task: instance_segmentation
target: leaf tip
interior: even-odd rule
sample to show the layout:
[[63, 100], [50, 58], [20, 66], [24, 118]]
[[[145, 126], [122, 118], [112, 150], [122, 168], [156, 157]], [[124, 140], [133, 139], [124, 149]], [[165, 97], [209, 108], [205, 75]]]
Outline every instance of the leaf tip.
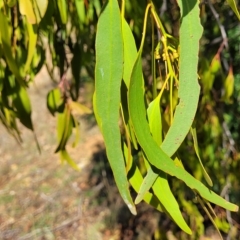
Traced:
[[137, 215], [137, 213], [135, 205], [131, 204], [132, 203], [127, 203], [127, 205], [130, 211], [133, 215]]

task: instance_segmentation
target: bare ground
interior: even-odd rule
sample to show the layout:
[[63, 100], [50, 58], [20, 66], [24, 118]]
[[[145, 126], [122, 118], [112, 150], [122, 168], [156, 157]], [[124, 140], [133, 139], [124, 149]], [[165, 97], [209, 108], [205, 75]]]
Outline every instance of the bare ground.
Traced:
[[[105, 208], [100, 206], [94, 197], [106, 186], [101, 182], [97, 184], [95, 176], [88, 177], [93, 172], [94, 165], [90, 164], [93, 154], [103, 150], [103, 141], [98, 129], [95, 125], [89, 124], [89, 119], [82, 119], [81, 124], [81, 140], [78, 146], [74, 149], [69, 146], [69, 151], [82, 170], [79, 172], [72, 169], [67, 165], [61, 165], [58, 155], [53, 153], [56, 147], [56, 120], [51, 116], [46, 107], [46, 96], [48, 92], [52, 87], [52, 83], [43, 70], [37, 77], [35, 83], [31, 87], [29, 91], [33, 110], [32, 117], [37, 137], [41, 147], [41, 154], [38, 153], [32, 132], [22, 127], [20, 129], [22, 133], [23, 143], [20, 147], [1, 125], [0, 127], [0, 161], [1, 165], [0, 170], [0, 239], [104, 239], [104, 235], [109, 234], [104, 232], [105, 226], [104, 219], [108, 212]], [[114, 236], [113, 232], [110, 236]]]

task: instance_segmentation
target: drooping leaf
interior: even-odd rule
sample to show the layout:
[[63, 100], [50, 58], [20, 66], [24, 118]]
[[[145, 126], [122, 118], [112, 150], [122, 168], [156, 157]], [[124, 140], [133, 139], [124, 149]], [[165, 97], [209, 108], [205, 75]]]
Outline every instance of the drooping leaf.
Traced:
[[[179, 71], [179, 90], [178, 95], [180, 99], [175, 111], [173, 122], [168, 131], [166, 136], [161, 145], [161, 149], [170, 157], [175, 153], [182, 143], [189, 131], [193, 122], [196, 112], [198, 105], [200, 91], [200, 87], [198, 81], [197, 66], [198, 68], [198, 61], [199, 41], [202, 34], [202, 28], [199, 17], [200, 12], [197, 0], [189, 2], [186, 0], [179, 0], [178, 3], [180, 7], [181, 13], [180, 40], [180, 48]], [[148, 182], [148, 186], [150, 186], [151, 182], [147, 179], [143, 183]], [[152, 183], [155, 181], [152, 174], [151, 179]], [[154, 177], [157, 177], [156, 173]], [[150, 175], [146, 176], [150, 178]]]
[[230, 66], [228, 74], [224, 82], [224, 90], [225, 90], [223, 98], [226, 102], [230, 102], [230, 99], [233, 93], [234, 89], [234, 78], [232, 66]]
[[0, 34], [2, 46], [3, 46], [2, 49], [7, 62], [9, 68], [15, 76], [16, 78], [22, 86], [24, 86], [26, 85], [21, 75], [20, 74], [19, 69], [17, 65], [13, 56], [11, 46], [12, 46], [11, 41], [11, 37], [9, 31], [9, 30], [11, 27], [9, 23], [8, 22], [7, 17], [2, 11], [2, 9], [0, 9]]
[[[211, 212], [212, 209], [211, 208], [209, 213], [209, 209], [206, 207], [204, 199], [203, 200], [199, 197], [198, 196], [198, 201], [203, 209], [205, 211], [208, 216], [210, 220], [213, 224], [215, 228], [216, 229], [219, 236], [221, 240], [223, 240], [223, 238], [220, 231], [219, 230], [211, 214], [212, 210]], [[214, 214], [215, 216], [215, 213]]]
[[198, 142], [197, 137], [196, 128], [191, 128], [191, 132], [193, 139], [195, 152], [199, 161], [200, 165], [202, 169], [203, 175], [206, 181], [209, 185], [210, 186], [212, 187], [213, 185], [212, 181], [210, 177], [204, 167], [199, 154], [198, 146]]
[[79, 125], [80, 125], [76, 118], [74, 118], [76, 117], [72, 115], [73, 122], [74, 124], [75, 134], [75, 138], [73, 144], [72, 142], [72, 147], [76, 147], [79, 142], [80, 138], [80, 130]]
[[101, 5], [99, 0], [93, 0], [93, 5], [97, 14], [97, 16], [99, 16], [101, 11]]
[[[149, 124], [149, 127], [154, 139], [158, 145], [159, 146], [161, 145], [162, 141], [162, 124], [161, 120], [160, 103], [160, 95], [158, 95], [149, 105], [147, 112]], [[143, 198], [146, 192], [152, 187], [158, 176], [158, 173], [156, 173], [151, 169], [153, 168], [148, 168], [148, 172], [143, 181], [141, 187], [135, 200], [135, 203], [138, 204]]]
[[[133, 188], [136, 192], [137, 193], [139, 192], [143, 179], [142, 175], [138, 167], [132, 159], [131, 160], [130, 162], [132, 163], [130, 170], [128, 174], [129, 181]], [[163, 212], [163, 208], [161, 204], [157, 198], [151, 193], [150, 192], [146, 192], [143, 198], [144, 201], [158, 210], [162, 212]], [[128, 154], [129, 152], [128, 148], [124, 142], [123, 145], [123, 150], [125, 158], [126, 159], [128, 158]], [[132, 155], [129, 157], [132, 158]]]
[[177, 167], [169, 156], [164, 152], [162, 150], [152, 138], [148, 123], [146, 119], [146, 111], [144, 101], [144, 95], [143, 90], [144, 88], [142, 78], [142, 66], [141, 57], [142, 49], [140, 48], [137, 59], [136, 60], [132, 72], [129, 90], [129, 108], [130, 114], [137, 139], [143, 150], [146, 155], [148, 161], [157, 168], [170, 175], [176, 177], [185, 182], [187, 186], [194, 190], [205, 199], [231, 211], [238, 211], [238, 206], [228, 202], [224, 199], [219, 196], [209, 189], [183, 169], [181, 167]]
[[96, 40], [96, 55], [95, 78], [95, 92], [96, 96], [95, 101], [95, 109], [100, 120], [102, 133], [105, 141], [107, 154], [114, 177], [120, 193], [123, 199], [133, 214], [137, 213], [130, 194], [123, 155], [121, 148], [121, 140], [120, 131], [118, 126], [120, 99], [120, 90], [123, 71], [123, 44], [121, 28], [121, 19], [120, 12], [117, 0], [111, 0], [106, 3], [101, 14], [98, 22]]
[[67, 142], [72, 133], [73, 126], [73, 122], [70, 110], [68, 106], [64, 104], [62, 106], [64, 109], [58, 112], [58, 114], [57, 119], [58, 117], [57, 125], [57, 129], [58, 145], [55, 151], [56, 153], [62, 150], [65, 150]]
[[180, 38], [179, 79], [179, 90], [178, 95], [180, 100], [175, 112], [173, 122], [161, 146], [162, 150], [169, 156], [172, 156], [180, 146], [183, 141], [188, 133], [190, 129], [194, 119], [196, 112], [198, 104], [200, 91], [200, 87], [198, 81], [198, 76], [197, 72], [198, 68], [198, 63], [199, 41], [202, 34], [202, 27], [200, 23], [200, 12], [198, 4], [198, 0], [189, 1], [187, 0], [178, 0], [179, 5], [181, 13]]
[[122, 20], [122, 34], [123, 38], [124, 54], [124, 64], [123, 79], [128, 89], [129, 86], [131, 74], [135, 59], [136, 59], [137, 55], [137, 50], [135, 41], [131, 30], [130, 27], [124, 18]]
[[59, 107], [63, 104], [63, 100], [59, 88], [54, 88], [56, 89], [53, 89], [48, 93], [47, 98], [47, 107], [51, 114], [53, 115], [58, 111]]
[[87, 114], [91, 114], [92, 112], [89, 108], [80, 103], [73, 101], [69, 101], [69, 103], [68, 104], [71, 110], [71, 111], [75, 112], [80, 115]]
[[21, 86], [20, 86], [16, 83], [14, 84], [16, 84], [13, 89], [14, 90], [13, 99], [13, 104], [14, 106], [17, 110], [18, 116], [22, 124], [29, 129], [33, 131], [33, 126], [31, 118], [31, 105], [29, 97], [27, 92], [25, 88]]
[[[166, 173], [160, 171], [154, 172], [152, 168], [145, 159], [145, 164], [148, 170], [147, 175], [144, 179], [135, 202], [140, 201], [147, 191], [152, 187], [154, 194], [159, 200], [163, 206], [166, 213], [170, 215], [171, 217], [182, 230], [189, 234], [192, 234], [192, 232], [185, 221], [180, 211], [178, 203], [173, 195], [169, 185]], [[162, 140], [162, 125], [161, 121], [160, 102], [160, 93], [153, 101], [149, 106], [147, 112], [149, 123], [150, 130], [152, 134], [153, 138], [160, 147]]]
[[22, 15], [26, 15], [27, 19], [30, 24], [38, 24], [44, 16], [46, 12], [48, 4], [48, 0], [19, 0], [19, 6], [20, 12]]
[[240, 14], [237, 7], [235, 0], [227, 0], [228, 3], [240, 21]]
[[26, 73], [29, 69], [31, 63], [33, 59], [35, 53], [36, 53], [37, 35], [37, 31], [36, 26], [33, 25], [28, 22], [26, 22], [26, 24], [28, 35], [28, 53], [26, 62], [24, 68], [24, 72]]
[[[137, 55], [137, 50], [134, 38], [131, 30], [130, 27], [126, 21], [124, 17], [122, 17], [122, 31], [123, 41], [124, 61], [123, 78], [125, 85], [123, 84], [122, 89], [121, 87], [122, 92], [121, 107], [122, 107], [124, 120], [127, 126], [126, 131], [127, 129], [129, 137], [132, 142], [135, 149], [137, 149], [138, 148], [136, 138], [133, 129], [131, 119], [129, 118], [129, 114], [127, 101], [127, 97], [131, 74], [132, 69]], [[123, 87], [126, 86], [126, 88]]]
[[66, 0], [57, 0], [57, 4], [61, 19], [62, 23], [62, 24], [66, 24], [67, 22], [67, 12], [68, 6], [66, 2]]
[[75, 0], [75, 3], [76, 7], [79, 20], [80, 29], [81, 27], [82, 29], [83, 24], [85, 24], [86, 20], [86, 16], [85, 5], [84, 0]]
[[62, 161], [62, 163], [65, 159], [67, 163], [74, 169], [79, 171], [79, 167], [78, 166], [71, 157], [65, 149], [60, 151], [60, 156]]

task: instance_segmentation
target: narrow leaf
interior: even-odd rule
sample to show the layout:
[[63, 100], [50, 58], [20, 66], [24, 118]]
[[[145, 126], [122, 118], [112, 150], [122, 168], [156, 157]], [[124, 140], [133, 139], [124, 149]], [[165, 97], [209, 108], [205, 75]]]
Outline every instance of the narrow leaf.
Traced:
[[36, 51], [37, 37], [37, 31], [36, 26], [35, 26], [31, 24], [26, 21], [26, 25], [28, 34], [28, 53], [26, 62], [24, 68], [24, 72], [26, 73], [28, 71], [33, 58]]
[[[179, 0], [178, 2], [180, 7], [181, 13], [180, 40], [179, 79], [179, 90], [178, 95], [180, 99], [179, 103], [176, 108], [173, 121], [161, 146], [161, 149], [170, 157], [175, 153], [182, 143], [189, 131], [193, 122], [196, 112], [198, 105], [200, 91], [200, 87], [198, 83], [198, 77], [197, 73], [198, 61], [199, 41], [202, 34], [202, 27], [200, 23], [199, 12], [200, 12], [197, 0], [189, 2], [188, 0]], [[155, 181], [152, 175], [151, 177], [153, 182]], [[157, 177], [156, 173], [154, 177]], [[149, 187], [150, 183], [149, 181], [148, 185]]]
[[95, 78], [95, 92], [96, 96], [95, 101], [95, 109], [100, 120], [102, 132], [105, 141], [107, 154], [117, 186], [123, 199], [133, 214], [137, 213], [130, 194], [126, 172], [124, 158], [121, 149], [121, 138], [118, 123], [119, 117], [120, 95], [120, 90], [123, 71], [123, 45], [121, 27], [121, 19], [120, 12], [117, 0], [109, 0], [106, 4], [101, 14], [98, 22], [96, 40], [96, 55]]
[[80, 170], [78, 166], [70, 156], [66, 150], [61, 150], [60, 152], [60, 156], [62, 160], [63, 163], [63, 160], [67, 160], [66, 161], [72, 168], [76, 170]]
[[72, 133], [73, 126], [73, 122], [70, 110], [67, 105], [66, 107], [65, 105], [63, 113], [62, 111], [58, 113], [57, 130], [58, 141], [59, 143], [57, 149], [56, 148], [55, 152], [58, 152], [62, 150], [65, 150], [67, 142]]
[[170, 128], [161, 146], [162, 150], [169, 156], [171, 157], [176, 151], [180, 146], [190, 129], [194, 119], [198, 105], [200, 91], [200, 87], [198, 81], [198, 75], [197, 73], [198, 63], [199, 41], [202, 34], [202, 27], [200, 23], [200, 12], [198, 4], [198, 0], [189, 1], [187, 0], [178, 0], [179, 5], [181, 13], [180, 38], [180, 43], [179, 76], [179, 90], [178, 95], [180, 99], [179, 103], [176, 108], [174, 116], [173, 123]]
[[197, 139], [196, 128], [191, 128], [191, 132], [193, 139], [195, 152], [199, 161], [201, 167], [203, 172], [204, 177], [206, 181], [209, 185], [210, 186], [212, 187], [213, 185], [212, 181], [210, 177], [206, 171], [203, 165], [199, 154], [198, 147], [198, 143]]
[[192, 176], [188, 172], [181, 168], [176, 166], [170, 157], [164, 152], [162, 150], [152, 138], [148, 123], [146, 119], [146, 113], [144, 101], [144, 95], [143, 90], [144, 88], [142, 80], [142, 68], [141, 55], [142, 51], [140, 50], [132, 72], [129, 91], [129, 106], [130, 116], [132, 120], [136, 136], [138, 141], [147, 157], [147, 158], [152, 165], [172, 176], [175, 176], [184, 182], [192, 189], [196, 190], [201, 196], [207, 200], [225, 208], [232, 211], [238, 211], [238, 206], [230, 203], [225, 200], [206, 187]]
[[68, 4], [67, 6], [66, 0], [57, 0], [57, 4], [61, 19], [62, 23], [65, 24], [67, 23], [67, 10]]
[[22, 15], [26, 15], [27, 19], [30, 24], [38, 24], [44, 16], [46, 12], [48, 4], [48, 0], [19, 0], [19, 6], [20, 12]]
[[85, 106], [80, 103], [73, 101], [69, 101], [68, 104], [71, 110], [72, 111], [80, 115], [89, 114], [93, 113], [92, 112], [89, 108]]
[[11, 47], [12, 47], [10, 34], [9, 32], [10, 26], [7, 19], [7, 16], [5, 15], [4, 14], [0, 8], [0, 32], [2, 47], [3, 45], [2, 49], [8, 65], [10, 69], [15, 76], [16, 78], [22, 86], [24, 86], [26, 85], [23, 80], [20, 74], [19, 69], [17, 65], [13, 56]]
[[[178, 203], [172, 193], [168, 182], [166, 173], [159, 171], [155, 173], [150, 165], [148, 163], [145, 159], [145, 164], [148, 170], [147, 176], [144, 179], [135, 202], [139, 199], [141, 199], [141, 193], [145, 195], [145, 192], [149, 190], [151, 186], [154, 193], [164, 207], [166, 213], [170, 215], [171, 217], [178, 225], [182, 230], [189, 234], [193, 234], [191, 230], [185, 221], [180, 210]], [[150, 129], [152, 134], [153, 138], [160, 147], [162, 140], [162, 125], [161, 121], [160, 102], [159, 104], [160, 98], [160, 93], [153, 101], [149, 106], [148, 110], [147, 110]]]
[[[135, 162], [131, 159], [130, 162], [132, 163], [131, 168], [128, 174], [130, 184], [131, 184], [133, 188], [136, 192], [137, 193], [139, 192], [143, 179], [142, 175], [138, 167]], [[156, 197], [152, 193], [148, 192], [146, 192], [143, 198], [144, 201], [158, 210], [162, 212], [163, 212], [163, 208], [162, 205]], [[127, 159], [129, 151], [128, 148], [124, 142], [123, 144], [123, 148], [125, 159]], [[132, 155], [129, 157], [132, 158]]]
[[227, 0], [228, 3], [240, 21], [240, 14], [237, 7], [235, 0]]

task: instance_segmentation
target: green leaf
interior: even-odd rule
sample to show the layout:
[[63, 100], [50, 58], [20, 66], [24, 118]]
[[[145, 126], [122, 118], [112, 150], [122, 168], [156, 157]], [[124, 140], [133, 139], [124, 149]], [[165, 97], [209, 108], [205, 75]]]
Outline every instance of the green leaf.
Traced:
[[16, 84], [13, 89], [14, 89], [13, 100], [13, 104], [14, 106], [17, 110], [18, 116], [22, 124], [29, 129], [33, 131], [33, 125], [31, 119], [31, 105], [29, 97], [27, 92], [25, 88], [20, 86], [16, 83]]
[[162, 124], [160, 106], [160, 93], [149, 105], [147, 112], [149, 123], [150, 130], [153, 135], [153, 137], [157, 144], [160, 146], [162, 142]]
[[74, 124], [75, 133], [75, 137], [74, 141], [72, 145], [72, 147], [76, 147], [79, 142], [80, 138], [80, 130], [79, 125], [80, 125], [76, 118], [72, 115], [72, 119]]
[[180, 38], [179, 79], [179, 90], [178, 95], [180, 100], [175, 112], [173, 122], [161, 146], [162, 150], [169, 156], [171, 157], [178, 149], [188, 133], [190, 129], [194, 119], [198, 105], [200, 91], [200, 87], [198, 81], [198, 63], [199, 41], [202, 34], [202, 27], [200, 23], [200, 12], [197, 0], [192, 1], [184, 0], [179, 0], [178, 2], [181, 12]]
[[[166, 173], [159, 171], [155, 173], [151, 167], [145, 159], [145, 164], [148, 170], [147, 176], [144, 179], [135, 202], [136, 203], [141, 200], [143, 194], [145, 195], [146, 191], [147, 191], [152, 187], [154, 193], [164, 207], [166, 213], [170, 215], [173, 220], [177, 223], [179, 227], [187, 233], [192, 235], [192, 232], [185, 221], [180, 211], [178, 203], [173, 195], [169, 186]], [[160, 102], [159, 104], [160, 98], [160, 93], [150, 104], [147, 111], [148, 115], [150, 130], [152, 134], [153, 138], [160, 147], [162, 140], [162, 125], [161, 121]]]
[[227, 0], [228, 3], [240, 21], [240, 14], [237, 8], [237, 6], [235, 0]]
[[63, 101], [60, 90], [58, 89], [60, 88], [56, 88], [54, 89], [53, 89], [48, 93], [47, 98], [47, 107], [51, 114], [54, 116], [55, 112], [57, 112], [59, 108], [63, 103]]
[[86, 21], [86, 14], [84, 0], [75, 0], [75, 3], [76, 7], [79, 20], [79, 24], [81, 28], [83, 25]]
[[66, 161], [73, 169], [78, 170], [79, 170], [79, 167], [78, 166], [70, 156], [66, 150], [61, 150], [60, 152], [60, 156], [62, 160], [63, 163], [63, 160], [67, 160]]
[[44, 16], [46, 12], [48, 4], [48, 0], [19, 0], [19, 6], [20, 12], [22, 15], [26, 15], [28, 22], [32, 24], [38, 24]]
[[56, 153], [62, 150], [65, 150], [67, 142], [72, 133], [73, 125], [73, 121], [70, 110], [68, 106], [63, 104], [64, 109], [63, 110], [63, 111], [58, 113], [57, 120], [57, 133], [58, 141], [59, 143], [57, 149], [55, 150], [55, 154]]
[[[7, 3], [8, 6], [10, 7], [14, 7], [16, 5], [17, 1], [18, 0], [8, 0]], [[1, 4], [0, 3], [0, 5], [1, 5]]]
[[[202, 34], [202, 27], [200, 23], [199, 14], [199, 9], [197, 0], [193, 1], [192, 0], [190, 4], [187, 0], [178, 0], [181, 12], [180, 41], [179, 78], [179, 90], [178, 95], [180, 99], [179, 103], [176, 108], [173, 121], [161, 146], [161, 149], [170, 157], [175, 153], [182, 143], [189, 131], [193, 122], [196, 112], [198, 105], [200, 91], [200, 87], [198, 83], [198, 75], [197, 73], [198, 61], [199, 41]], [[144, 182], [148, 182], [148, 186], [152, 185], [147, 178]], [[152, 184], [155, 180], [151, 174], [151, 178]], [[157, 177], [156, 173], [154, 177]], [[146, 176], [149, 177], [150, 175]], [[146, 184], [145, 189], [146, 191]]]
[[[178, 178], [187, 184], [191, 189], [196, 190], [201, 196], [207, 200], [225, 208], [232, 211], [238, 211], [238, 206], [230, 203], [225, 200], [206, 187], [192, 176], [188, 172], [181, 168], [176, 166], [170, 157], [164, 152], [162, 150], [152, 138], [148, 123], [146, 119], [146, 113], [144, 99], [144, 92], [143, 94], [144, 87], [142, 79], [142, 61], [141, 63], [142, 44], [135, 62], [132, 73], [131, 78], [129, 92], [129, 108], [130, 114], [137, 139], [143, 150], [149, 162], [156, 167], [161, 170], [170, 175]], [[189, 66], [188, 62], [186, 66]]]
[[98, 17], [100, 15], [101, 9], [101, 5], [99, 0], [93, 0], [93, 5], [96, 11]]
[[136, 210], [131, 197], [129, 189], [123, 154], [121, 150], [121, 138], [118, 123], [119, 117], [120, 95], [120, 90], [123, 71], [123, 44], [121, 28], [121, 19], [120, 12], [117, 0], [111, 0], [106, 3], [100, 16], [97, 27], [96, 44], [96, 55], [95, 78], [95, 92], [96, 96], [95, 101], [95, 109], [100, 120], [102, 132], [106, 146], [106, 150], [116, 183], [123, 199], [133, 214], [136, 214]]
[[[221, 240], [223, 240], [223, 238], [220, 231], [219, 230], [211, 214], [208, 209], [205, 205], [204, 203], [205, 203], [204, 199], [202, 200], [199, 196], [198, 199], [197, 197], [198, 201], [205, 212], [208, 216], [210, 220], [213, 224], [215, 228], [216, 229], [219, 236]], [[211, 209], [210, 210], [212, 213], [212, 207], [210, 206]], [[208, 206], [211, 204], [207, 205]], [[214, 215], [215, 217], [215, 212]]]
[[122, 34], [123, 38], [124, 56], [124, 61], [123, 78], [124, 82], [121, 90], [122, 95], [121, 108], [122, 106], [124, 120], [127, 126], [127, 128], [126, 129], [135, 149], [137, 149], [138, 148], [136, 139], [135, 134], [133, 130], [131, 119], [129, 118], [129, 114], [127, 100], [127, 94], [129, 86], [132, 69], [137, 55], [137, 50], [134, 38], [131, 30], [128, 24], [124, 18], [122, 16]]
[[202, 169], [203, 175], [206, 181], [209, 185], [210, 186], [212, 187], [213, 185], [212, 181], [205, 169], [203, 165], [199, 154], [198, 147], [198, 142], [197, 137], [196, 128], [191, 128], [191, 132], [193, 139], [195, 152], [199, 161], [200, 165]]
[[131, 30], [128, 24], [124, 18], [122, 18], [122, 34], [123, 38], [124, 54], [124, 64], [123, 79], [128, 89], [129, 87], [130, 79], [132, 70], [135, 60], [137, 56], [137, 50], [134, 38]]
[[35, 26], [31, 24], [27, 21], [26, 20], [26, 24], [28, 35], [28, 53], [26, 62], [24, 68], [24, 72], [26, 73], [29, 69], [31, 63], [33, 59], [34, 55], [36, 52], [37, 36], [37, 31], [36, 26]]
[[[139, 192], [143, 179], [142, 175], [138, 167], [135, 162], [131, 159], [130, 161], [132, 164], [130, 168], [130, 170], [128, 174], [129, 181], [133, 188], [136, 192], [137, 193]], [[163, 207], [162, 205], [156, 197], [152, 193], [148, 192], [147, 191], [143, 197], [143, 200], [147, 203], [155, 208], [160, 211], [163, 212]], [[124, 142], [123, 145], [123, 150], [125, 159], [129, 158], [128, 157], [128, 148]], [[132, 158], [132, 155], [129, 157]]]
[[166, 211], [182, 230], [189, 234], [193, 234], [191, 230], [185, 221], [179, 208], [178, 202], [176, 200], [172, 193], [171, 189], [170, 189], [166, 174], [162, 172], [158, 172], [158, 177], [154, 183], [152, 187], [154, 193], [166, 210]]
[[68, 6], [66, 2], [66, 0], [57, 0], [57, 4], [61, 19], [62, 23], [62, 24], [66, 24], [67, 22], [67, 10]]
[[[161, 120], [160, 103], [160, 92], [159, 94], [149, 105], [147, 112], [149, 123], [150, 130], [156, 143], [160, 146], [162, 142], [162, 124]], [[135, 204], [138, 204], [143, 198], [143, 197], [148, 190], [152, 187], [158, 176], [158, 173], [156, 173], [150, 168], [148, 168], [148, 170], [147, 174], [144, 179], [140, 189], [137, 196], [135, 200]]]
[[231, 67], [230, 65], [228, 74], [224, 82], [224, 91], [225, 89], [224, 93], [223, 98], [227, 103], [231, 102], [230, 99], [233, 94], [234, 90], [234, 76], [232, 66]]
[[2, 49], [7, 62], [9, 68], [21, 85], [24, 86], [26, 85], [22, 78], [21, 74], [20, 76], [19, 68], [17, 65], [13, 56], [11, 47], [12, 47], [11, 41], [11, 37], [9, 31], [11, 28], [10, 24], [8, 22], [7, 17], [2, 11], [2, 9], [0, 9], [0, 41], [2, 44]]

